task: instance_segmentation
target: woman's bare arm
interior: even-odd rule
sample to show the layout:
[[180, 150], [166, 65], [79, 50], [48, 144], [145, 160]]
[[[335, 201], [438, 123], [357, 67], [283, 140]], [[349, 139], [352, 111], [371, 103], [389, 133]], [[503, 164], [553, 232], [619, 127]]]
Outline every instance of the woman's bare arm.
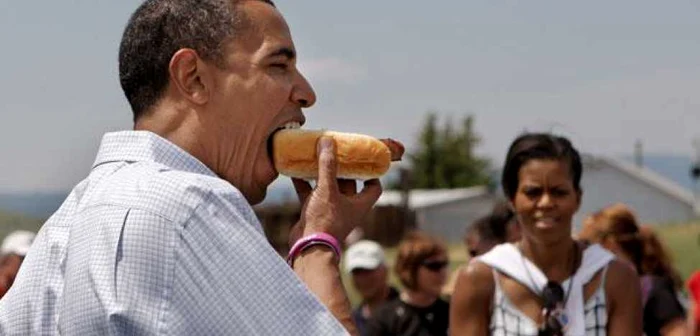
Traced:
[[642, 329], [642, 297], [639, 278], [635, 270], [628, 265], [618, 260], [614, 260], [609, 266], [605, 288], [608, 304], [608, 327], [607, 334], [619, 336], [639, 336], [643, 334]]
[[494, 291], [494, 281], [491, 268], [481, 262], [475, 261], [471, 261], [465, 268], [460, 271], [450, 305], [449, 332], [451, 336], [464, 335], [488, 335], [490, 318], [491, 307]]
[[660, 332], [661, 336], [684, 336], [691, 335], [690, 330], [687, 324], [686, 319], [682, 318], [678, 318], [668, 322], [661, 327]]

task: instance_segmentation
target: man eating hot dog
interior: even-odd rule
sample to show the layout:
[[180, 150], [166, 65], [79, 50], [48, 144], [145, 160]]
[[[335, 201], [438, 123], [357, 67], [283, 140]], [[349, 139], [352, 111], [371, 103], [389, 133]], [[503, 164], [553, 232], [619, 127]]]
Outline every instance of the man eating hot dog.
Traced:
[[[378, 198], [382, 188], [376, 177], [365, 181], [364, 189], [357, 193], [353, 181], [337, 181], [338, 159], [334, 137], [322, 136], [314, 143], [317, 185], [313, 190], [305, 180], [293, 179], [303, 206], [300, 220], [293, 228], [290, 256], [284, 261], [269, 245], [250, 205], [262, 202], [269, 184], [279, 176], [272, 157], [272, 135], [284, 128], [296, 128], [304, 124], [302, 109], [313, 105], [317, 97], [296, 66], [296, 51], [288, 25], [270, 0], [147, 0], [136, 10], [125, 28], [119, 51], [119, 78], [134, 117], [133, 130], [105, 134], [89, 175], [75, 187], [57, 212], [46, 222], [38, 234], [11, 289], [0, 303], [0, 334], [133, 335], [335, 335], [356, 334], [349, 303], [339, 276], [340, 242], [356, 227]], [[389, 142], [387, 146], [395, 158], [397, 147]]]

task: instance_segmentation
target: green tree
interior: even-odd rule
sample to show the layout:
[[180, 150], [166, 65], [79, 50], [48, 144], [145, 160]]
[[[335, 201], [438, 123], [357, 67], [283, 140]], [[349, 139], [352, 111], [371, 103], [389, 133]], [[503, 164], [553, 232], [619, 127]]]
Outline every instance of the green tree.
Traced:
[[414, 152], [410, 153], [408, 157], [411, 163], [410, 172], [411, 179], [410, 184], [412, 188], [419, 188], [434, 189], [467, 187], [479, 185], [486, 185], [492, 182], [489, 175], [490, 163], [486, 158], [480, 157], [475, 153], [475, 149], [482, 140], [474, 130], [474, 117], [470, 115], [464, 117], [460, 123], [454, 123], [452, 118], [447, 118], [443, 127], [438, 129], [438, 120], [436, 112], [428, 112], [420, 134], [418, 146]]

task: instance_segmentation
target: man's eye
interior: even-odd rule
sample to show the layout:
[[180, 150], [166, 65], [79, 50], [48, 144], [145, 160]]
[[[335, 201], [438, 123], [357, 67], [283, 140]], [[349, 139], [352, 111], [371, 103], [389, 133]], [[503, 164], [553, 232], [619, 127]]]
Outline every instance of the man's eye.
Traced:
[[288, 67], [289, 66], [285, 63], [274, 63], [270, 65], [272, 66], [270, 67], [286, 70]]

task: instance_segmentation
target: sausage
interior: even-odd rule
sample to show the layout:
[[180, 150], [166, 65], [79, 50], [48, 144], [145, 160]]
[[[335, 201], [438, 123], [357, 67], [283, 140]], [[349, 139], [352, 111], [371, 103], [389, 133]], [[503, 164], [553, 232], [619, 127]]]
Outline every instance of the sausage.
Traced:
[[404, 145], [395, 140], [388, 138], [384, 139], [379, 139], [390, 149], [391, 153], [391, 160], [394, 161], [401, 161], [403, 155], [405, 151]]

